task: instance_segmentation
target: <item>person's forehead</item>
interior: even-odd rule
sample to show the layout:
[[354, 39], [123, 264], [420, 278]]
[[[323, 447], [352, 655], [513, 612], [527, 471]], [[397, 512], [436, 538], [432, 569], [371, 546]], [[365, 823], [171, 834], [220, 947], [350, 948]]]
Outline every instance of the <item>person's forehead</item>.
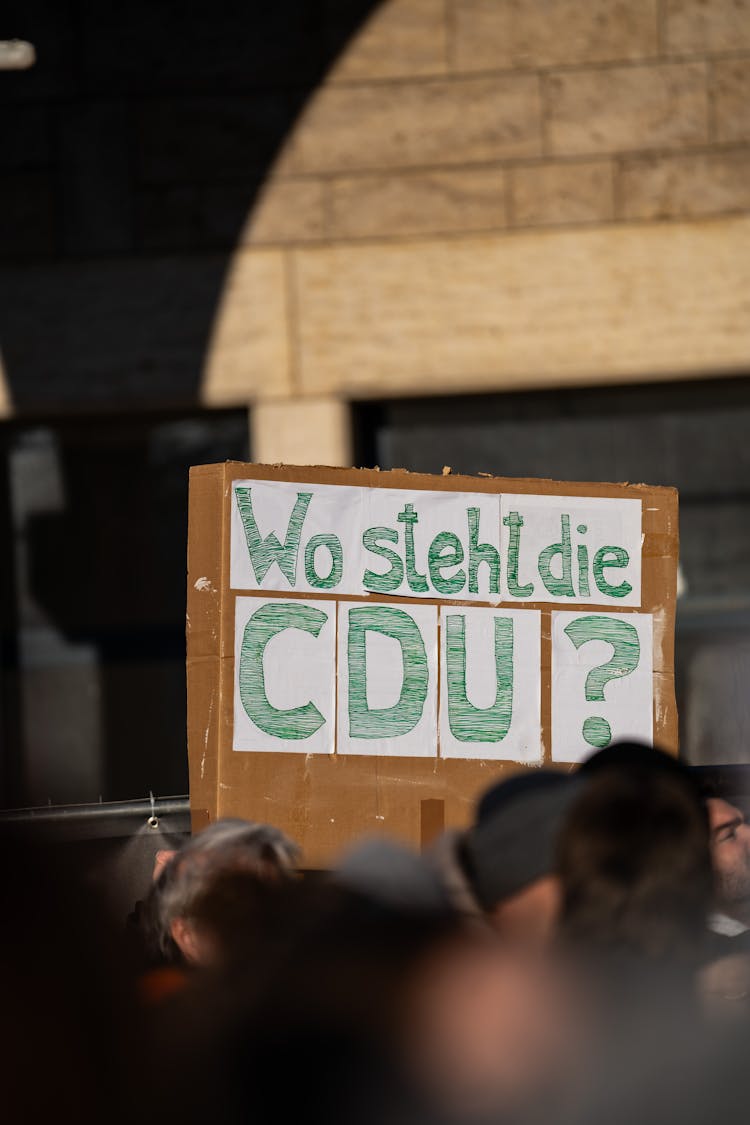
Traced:
[[723, 799], [719, 798], [709, 798], [708, 803], [709, 823], [712, 831], [721, 825], [734, 820], [743, 820], [744, 818], [742, 813], [739, 809]]

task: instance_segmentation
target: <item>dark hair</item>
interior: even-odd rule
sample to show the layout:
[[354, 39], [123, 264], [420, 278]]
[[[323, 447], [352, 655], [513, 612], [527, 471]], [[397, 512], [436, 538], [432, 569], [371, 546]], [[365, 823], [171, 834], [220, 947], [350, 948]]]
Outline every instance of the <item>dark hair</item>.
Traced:
[[465, 834], [460, 851], [459, 862], [482, 909], [490, 913], [498, 904], [554, 870], [555, 848], [561, 825], [578, 788], [578, 782], [572, 775], [550, 770], [540, 770], [512, 777], [495, 785], [485, 792], [477, 808], [476, 822]]
[[626, 953], [650, 959], [673, 958], [686, 963], [699, 957], [712, 893], [712, 873], [707, 816], [696, 790], [676, 772], [639, 764], [634, 767], [610, 768], [590, 776], [582, 793], [572, 807], [559, 839], [558, 866], [564, 892], [560, 935], [565, 943], [592, 951]]

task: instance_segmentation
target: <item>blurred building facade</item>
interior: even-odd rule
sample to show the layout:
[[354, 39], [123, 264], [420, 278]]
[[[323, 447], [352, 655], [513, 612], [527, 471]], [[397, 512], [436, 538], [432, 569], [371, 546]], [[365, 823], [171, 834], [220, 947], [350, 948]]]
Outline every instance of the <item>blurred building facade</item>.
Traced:
[[684, 581], [678, 652], [685, 753], [694, 761], [747, 761], [750, 723], [743, 687], [750, 667], [750, 459], [744, 436], [750, 416], [750, 4], [737, 0], [281, 0], [273, 5], [219, 1], [201, 12], [135, 1], [116, 14], [82, 0], [61, 5], [32, 2], [0, 35], [33, 41], [39, 62], [28, 72], [0, 74], [0, 350], [0, 505], [3, 671], [0, 719], [5, 804], [132, 797], [185, 790], [183, 641], [186, 466], [231, 457], [299, 463], [374, 463], [411, 468], [675, 484], [681, 489]]

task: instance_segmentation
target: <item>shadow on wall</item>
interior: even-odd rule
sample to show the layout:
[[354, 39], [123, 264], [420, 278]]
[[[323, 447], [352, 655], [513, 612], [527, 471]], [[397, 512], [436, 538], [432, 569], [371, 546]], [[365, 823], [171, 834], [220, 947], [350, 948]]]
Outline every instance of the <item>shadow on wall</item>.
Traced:
[[184, 593], [187, 469], [191, 463], [247, 456], [247, 411], [196, 413], [214, 322], [234, 250], [261, 189], [300, 113], [340, 54], [378, 4], [376, 0], [218, 0], [204, 5], [136, 0], [118, 6], [89, 0], [27, 0], [1, 12], [0, 37], [30, 40], [38, 60], [30, 71], [0, 73], [0, 412], [5, 379], [14, 419], [0, 427], [0, 803], [11, 805], [134, 797], [185, 790]]
[[37, 65], [29, 71], [0, 73], [0, 324], [0, 344], [11, 401], [16, 411], [104, 409], [196, 403], [213, 322], [230, 256], [265, 179], [300, 112], [344, 47], [378, 4], [378, 0], [276, 0], [272, 3], [223, 0], [199, 6], [134, 0], [118, 7], [81, 0], [59, 3], [28, 0], [2, 22], [1, 36], [28, 39], [36, 46]]

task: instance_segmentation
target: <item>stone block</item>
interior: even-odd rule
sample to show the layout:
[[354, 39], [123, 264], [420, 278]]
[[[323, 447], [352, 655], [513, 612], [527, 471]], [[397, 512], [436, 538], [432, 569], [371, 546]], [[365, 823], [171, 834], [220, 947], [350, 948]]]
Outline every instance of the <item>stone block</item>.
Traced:
[[303, 393], [363, 398], [405, 394], [465, 393], [475, 391], [682, 377], [745, 371], [750, 350], [750, 328], [745, 307], [750, 280], [750, 218], [736, 217], [667, 224], [652, 223], [559, 230], [531, 231], [396, 244], [364, 244], [304, 249], [293, 252], [297, 261], [300, 381]]
[[256, 401], [251, 410], [251, 457], [256, 463], [347, 466], [351, 464], [351, 419], [348, 404], [334, 398], [311, 398], [307, 399]]
[[57, 147], [62, 205], [62, 243], [65, 253], [75, 255], [127, 252], [132, 250], [134, 241], [133, 218], [133, 185], [131, 179], [130, 125], [128, 110], [124, 103], [105, 101], [71, 105], [60, 109], [57, 125]]
[[447, 81], [442, 80], [343, 87], [334, 85], [322, 88], [302, 116], [291, 143], [293, 168], [306, 173], [377, 169], [435, 164], [460, 164], [539, 155], [541, 142], [538, 78], [532, 74]]
[[354, 238], [497, 229], [505, 226], [505, 172], [497, 167], [479, 169], [439, 170], [376, 176], [340, 177], [331, 181], [331, 235], [336, 238]]
[[68, 17], [66, 22], [75, 30], [70, 55], [77, 62], [92, 87], [142, 93], [185, 91], [191, 92], [288, 86], [314, 81], [321, 72], [323, 62], [320, 5], [309, 0], [274, 0], [268, 3], [172, 4], [142, 2], [121, 5], [114, 20], [106, 5], [89, 4], [77, 22]]
[[231, 405], [247, 402], [261, 394], [274, 393], [281, 396], [291, 392], [288, 314], [288, 297], [283, 251], [241, 249], [234, 254], [224, 280], [213, 323], [210, 342], [206, 350], [200, 397], [208, 405]]
[[708, 120], [705, 65], [701, 63], [672, 63], [666, 64], [554, 73], [548, 78], [546, 91], [548, 144], [550, 153], [557, 155], [608, 153], [704, 143], [708, 138]]
[[[362, 25], [350, 39], [335, 62], [327, 80], [332, 81], [424, 76], [443, 73], [446, 69], [446, 29], [444, 0], [388, 0], [374, 6]], [[351, 0], [328, 0], [327, 38], [339, 40], [342, 22], [350, 22]]]
[[715, 136], [717, 140], [727, 142], [750, 140], [750, 58], [717, 60], [712, 66], [712, 90]]
[[0, 179], [0, 258], [7, 259], [32, 258], [52, 258], [56, 256], [55, 201], [54, 184], [50, 175], [43, 171], [26, 170], [3, 175]]
[[18, 169], [43, 166], [51, 162], [52, 150], [52, 140], [49, 122], [50, 114], [48, 108], [43, 105], [14, 105], [6, 103], [0, 110], [0, 136], [2, 140], [0, 147], [0, 169]]
[[324, 185], [320, 180], [294, 180], [272, 179], [259, 191], [240, 234], [240, 242], [246, 244], [298, 242], [321, 239], [326, 232]]
[[455, 0], [453, 57], [456, 69], [461, 72], [480, 70], [547, 67], [552, 65], [625, 60], [652, 57], [657, 54], [657, 0], [551, 0], [534, 3], [520, 3], [516, 0]]
[[750, 2], [744, 0], [666, 0], [664, 11], [665, 40], [667, 51], [671, 54], [692, 54], [703, 55], [714, 52], [735, 51], [750, 48]]
[[274, 242], [305, 241], [321, 237], [324, 232], [324, 210], [323, 185], [317, 180], [273, 180], [259, 184], [250, 178], [247, 182], [229, 182], [170, 185], [146, 185], [138, 193], [138, 244], [142, 249], [162, 251], [217, 249], [233, 249], [238, 243], [245, 245]]
[[539, 226], [555, 224], [600, 222], [609, 221], [613, 216], [613, 169], [610, 161], [584, 161], [582, 162], [546, 164], [514, 167], [511, 171], [512, 223], [519, 226]]
[[8, 417], [12, 414], [13, 410], [9, 384], [6, 375], [1, 352], [0, 354], [0, 418]]
[[207, 401], [214, 402], [247, 402], [265, 386], [276, 386], [280, 395], [289, 387], [285, 279], [281, 252], [263, 250], [238, 253], [228, 269], [224, 255], [107, 259], [49, 266], [10, 266], [0, 269], [0, 306], [3, 312], [3, 359], [9, 395], [19, 409], [110, 409], [124, 406], [142, 408]]
[[619, 195], [622, 217], [632, 219], [655, 219], [717, 214], [750, 210], [750, 149], [682, 155], [630, 158], [623, 161], [619, 181]]
[[205, 250], [231, 249], [236, 245], [254, 199], [259, 189], [255, 179], [249, 176], [247, 181], [220, 181], [216, 183], [146, 184], [139, 188], [136, 199], [137, 233], [137, 249], [149, 252], [190, 252]]
[[271, 163], [282, 157], [285, 138], [295, 118], [288, 98], [277, 93], [257, 94], [243, 96], [187, 97], [143, 101], [137, 118], [138, 174], [142, 182], [176, 183], [256, 178], [263, 174]]

